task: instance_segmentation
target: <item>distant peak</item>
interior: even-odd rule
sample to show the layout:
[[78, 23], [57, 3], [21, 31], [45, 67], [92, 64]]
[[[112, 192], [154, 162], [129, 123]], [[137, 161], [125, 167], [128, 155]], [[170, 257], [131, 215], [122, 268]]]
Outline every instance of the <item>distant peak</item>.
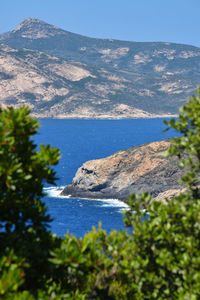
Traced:
[[28, 17], [23, 20], [18, 25], [13, 31], [15, 33], [20, 32], [21, 36], [25, 38], [30, 38], [34, 39], [41, 38], [49, 36], [52, 36], [59, 33], [59, 32], [64, 30], [62, 30], [55, 26], [47, 23], [41, 20], [29, 17]]
[[45, 23], [45, 22], [38, 19], [33, 18], [29, 17], [28, 17], [26, 18], [19, 23], [17, 27], [16, 27], [14, 31], [17, 31], [22, 29], [20, 28], [26, 27], [28, 25], [34, 24], [34, 25], [38, 24], [42, 24], [43, 25], [48, 23]]
[[43, 22], [43, 21], [36, 18], [26, 17], [28, 18], [23, 19], [21, 23], [26, 22]]

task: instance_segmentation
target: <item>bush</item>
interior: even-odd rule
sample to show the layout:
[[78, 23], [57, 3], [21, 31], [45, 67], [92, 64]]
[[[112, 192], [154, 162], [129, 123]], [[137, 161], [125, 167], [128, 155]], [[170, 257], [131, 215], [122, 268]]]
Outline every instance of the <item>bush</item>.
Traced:
[[[53, 183], [56, 175], [46, 165], [57, 163], [58, 151], [43, 146], [38, 154], [28, 136], [36, 132], [37, 123], [28, 116], [29, 112], [25, 108], [15, 111], [11, 109], [1, 112], [4, 122], [0, 124], [1, 141], [0, 152], [1, 158], [0, 162], [1, 178], [0, 183], [1, 221], [4, 231], [1, 232], [1, 254], [4, 255], [0, 271], [1, 281], [5, 282], [6, 275], [10, 276], [11, 285], [7, 285], [3, 295], [16, 295], [26, 293], [28, 298], [34, 296], [38, 299], [167, 299], [200, 299], [200, 211], [199, 182], [200, 158], [200, 89], [198, 95], [191, 98], [182, 108], [177, 120], [173, 119], [167, 123], [168, 127], [175, 129], [183, 135], [174, 139], [169, 150], [169, 155], [176, 155], [180, 160], [180, 167], [184, 167], [186, 171], [181, 180], [187, 185], [185, 191], [172, 199], [166, 199], [162, 202], [155, 201], [151, 196], [146, 193], [130, 196], [128, 201], [129, 209], [124, 214], [124, 221], [129, 231], [112, 231], [109, 235], [100, 227], [91, 231], [82, 238], [78, 238], [68, 233], [61, 243], [53, 239], [46, 226], [50, 220], [46, 213], [46, 209], [39, 199], [43, 195], [42, 188], [43, 179]], [[6, 245], [15, 250], [9, 255], [15, 255], [11, 265], [6, 265]], [[24, 273], [37, 282], [34, 293], [31, 285], [26, 284], [28, 279], [19, 277], [22, 269]], [[36, 244], [44, 247], [42, 260]], [[43, 267], [43, 282], [37, 281]], [[29, 248], [25, 238], [31, 236]], [[18, 285], [13, 278], [14, 273], [19, 280]], [[23, 123], [25, 115], [28, 120]], [[21, 120], [16, 127], [17, 120]], [[33, 248], [32, 257], [30, 248]]]
[[19, 291], [20, 286], [24, 283], [24, 278], [25, 274], [24, 270], [27, 266], [25, 262], [21, 260], [16, 256], [15, 256], [13, 251], [8, 252], [7, 250], [5, 254], [2, 258], [1, 256], [0, 267], [0, 275], [1, 273], [0, 282], [0, 298], [2, 299], [29, 300], [33, 300], [34, 298], [28, 291], [22, 290], [24, 291]]
[[25, 288], [34, 289], [42, 284], [44, 280], [43, 276], [47, 273], [49, 253], [54, 241], [48, 229], [48, 225], [51, 220], [49, 216], [46, 212], [45, 204], [39, 199], [44, 195], [43, 190], [43, 185], [45, 181], [54, 185], [55, 177], [55, 173], [49, 166], [57, 164], [59, 156], [59, 151], [48, 146], [41, 145], [39, 151], [37, 151], [32, 136], [37, 132], [38, 124], [36, 120], [30, 117], [30, 112], [29, 108], [25, 107], [16, 110], [11, 107], [4, 110], [0, 110], [0, 255], [4, 255], [6, 248], [14, 249], [15, 255], [23, 258], [31, 266], [27, 271], [25, 283]]
[[180, 161], [180, 167], [186, 167], [186, 173], [181, 180], [187, 184], [187, 190], [171, 200], [167, 199], [163, 202], [157, 202], [146, 193], [129, 197], [129, 210], [125, 212], [124, 223], [133, 230], [131, 235], [124, 232], [112, 232], [108, 235], [100, 229], [92, 231], [81, 240], [67, 235], [60, 248], [54, 252], [54, 263], [62, 268], [65, 274], [60, 283], [63, 290], [78, 290], [89, 299], [199, 299], [200, 295], [200, 209], [199, 186], [200, 152], [200, 93], [198, 89], [198, 97], [193, 96], [182, 108], [178, 120], [172, 119], [167, 125], [182, 133], [182, 136], [174, 139], [168, 153], [179, 157]]

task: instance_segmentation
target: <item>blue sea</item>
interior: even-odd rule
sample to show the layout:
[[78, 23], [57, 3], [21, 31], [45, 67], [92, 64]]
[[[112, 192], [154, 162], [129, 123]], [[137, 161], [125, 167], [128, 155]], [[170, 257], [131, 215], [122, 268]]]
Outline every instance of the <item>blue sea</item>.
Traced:
[[51, 227], [51, 231], [61, 237], [68, 231], [76, 236], [81, 237], [90, 230], [93, 226], [98, 227], [98, 223], [101, 222], [104, 229], [108, 232], [113, 229], [124, 229], [122, 218], [122, 210], [127, 208], [126, 204], [115, 199], [103, 200], [97, 200], [79, 199], [59, 196], [63, 187], [71, 182], [78, 168], [86, 161], [105, 157], [123, 149], [150, 142], [162, 140], [177, 135], [174, 131], [170, 130], [164, 133], [162, 132], [166, 127], [163, 122], [163, 119], [139, 119], [117, 120], [78, 120], [56, 119], [40, 119], [39, 121], [41, 126], [38, 133], [35, 138], [36, 144], [49, 144], [54, 147], [59, 148], [62, 156], [59, 163], [55, 168], [58, 177], [57, 186], [47, 186], [44, 188], [47, 194], [44, 200], [48, 208], [48, 212], [53, 220]]

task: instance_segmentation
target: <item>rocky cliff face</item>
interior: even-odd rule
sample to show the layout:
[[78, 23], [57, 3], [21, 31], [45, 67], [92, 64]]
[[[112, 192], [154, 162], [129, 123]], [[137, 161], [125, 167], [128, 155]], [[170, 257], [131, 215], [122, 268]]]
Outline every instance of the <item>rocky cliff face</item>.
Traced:
[[200, 49], [192, 46], [158, 42], [144, 43], [121, 41], [106, 39], [96, 39], [83, 36], [66, 31], [36, 19], [28, 18], [23, 21], [12, 31], [5, 34], [0, 34], [0, 104], [17, 106], [23, 104], [29, 105], [34, 115], [40, 117], [85, 118], [146, 118], [176, 114], [180, 105], [184, 103], [186, 98], [194, 92], [200, 81]]
[[106, 158], [86, 162], [79, 168], [71, 184], [65, 187], [61, 195], [70, 195], [74, 197], [98, 199], [113, 198], [119, 199], [125, 201], [130, 194], [146, 191], [155, 197], [163, 198], [166, 195], [174, 195], [181, 186], [178, 182], [181, 176], [182, 171], [178, 168], [178, 162], [174, 159], [170, 160], [163, 157], [170, 144], [169, 141], [159, 141], [135, 147], [122, 151], [116, 153]]

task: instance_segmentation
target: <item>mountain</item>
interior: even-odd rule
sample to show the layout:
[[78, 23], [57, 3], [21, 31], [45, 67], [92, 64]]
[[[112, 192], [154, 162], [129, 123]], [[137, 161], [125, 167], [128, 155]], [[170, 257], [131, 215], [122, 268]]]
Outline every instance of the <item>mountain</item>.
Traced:
[[51, 117], [68, 117], [113, 118], [151, 117], [176, 114], [180, 106], [185, 102], [186, 98], [194, 92], [200, 81], [200, 48], [193, 46], [159, 42], [151, 42], [145, 43], [91, 38], [72, 33], [58, 28], [37, 19], [27, 18], [20, 23], [14, 30], [0, 35], [0, 100], [2, 104], [20, 105], [24, 103], [30, 105], [34, 114], [38, 116]]
[[107, 94], [116, 92], [126, 85], [109, 78], [111, 74], [103, 70], [95, 70], [82, 63], [73, 61], [69, 61], [50, 56], [46, 53], [33, 50], [12, 48], [4, 44], [0, 44], [0, 102], [2, 106], [11, 105], [18, 106], [25, 104], [30, 106], [33, 114], [38, 117], [83, 118], [88, 117], [92, 118], [135, 117], [151, 117], [152, 114], [119, 102], [115, 103], [107, 99]]
[[125, 201], [130, 194], [146, 191], [159, 200], [167, 196], [176, 194], [182, 187], [178, 181], [183, 173], [183, 172], [178, 166], [178, 162], [175, 158], [171, 160], [164, 158], [163, 154], [167, 151], [170, 144], [170, 141], [162, 141], [145, 144], [141, 146], [137, 146], [126, 150], [120, 151], [106, 158], [88, 161], [79, 168], [71, 184], [65, 187], [61, 194], [62, 195], [70, 195], [71, 197], [97, 199], [111, 199], [113, 198]]

